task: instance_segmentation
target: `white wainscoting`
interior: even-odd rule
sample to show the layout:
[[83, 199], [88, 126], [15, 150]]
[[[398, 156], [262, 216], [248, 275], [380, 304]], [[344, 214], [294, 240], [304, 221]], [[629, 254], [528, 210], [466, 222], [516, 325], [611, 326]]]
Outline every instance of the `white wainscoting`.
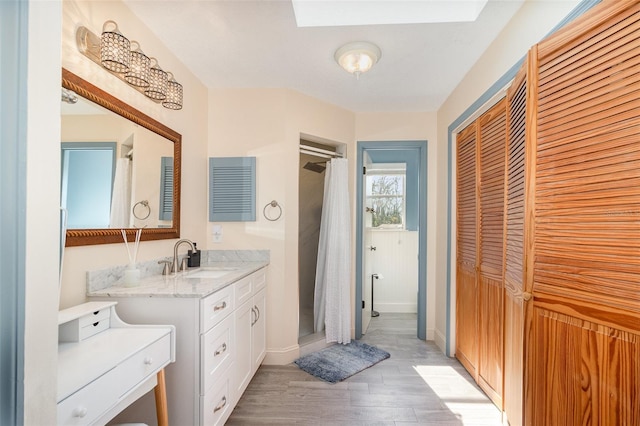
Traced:
[[374, 280], [374, 302], [373, 307], [377, 312], [412, 313], [417, 313], [418, 269], [418, 232], [401, 230], [375, 230], [367, 229], [371, 234], [372, 245], [377, 249], [371, 253], [372, 272], [383, 275], [382, 279]]

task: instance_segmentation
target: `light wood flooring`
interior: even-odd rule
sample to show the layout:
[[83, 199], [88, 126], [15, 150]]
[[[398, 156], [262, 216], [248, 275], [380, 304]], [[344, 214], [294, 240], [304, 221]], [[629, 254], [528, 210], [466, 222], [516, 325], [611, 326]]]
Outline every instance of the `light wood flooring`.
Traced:
[[254, 425], [261, 424], [284, 425], [461, 425], [501, 425], [500, 413], [457, 361], [443, 355], [433, 342], [420, 341], [416, 337], [416, 314], [395, 314], [381, 313], [380, 317], [372, 319], [369, 329], [362, 341], [388, 351], [392, 357], [337, 384], [328, 384], [302, 371], [294, 364], [283, 366], [261, 366], [228, 420], [227, 425]]

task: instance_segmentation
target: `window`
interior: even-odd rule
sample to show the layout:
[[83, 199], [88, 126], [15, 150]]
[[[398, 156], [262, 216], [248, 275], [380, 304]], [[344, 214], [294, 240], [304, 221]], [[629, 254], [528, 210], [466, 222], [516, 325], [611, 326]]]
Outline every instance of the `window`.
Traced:
[[381, 170], [367, 171], [366, 182], [366, 191], [367, 205], [373, 209], [372, 220], [372, 228], [405, 228], [405, 200], [406, 178], [405, 170], [389, 170]]

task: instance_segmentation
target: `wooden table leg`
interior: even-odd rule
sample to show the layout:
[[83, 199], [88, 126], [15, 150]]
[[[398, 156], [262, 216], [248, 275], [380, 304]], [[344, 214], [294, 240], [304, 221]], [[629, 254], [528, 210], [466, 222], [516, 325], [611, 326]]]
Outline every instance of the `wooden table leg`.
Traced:
[[166, 389], [164, 368], [157, 373], [157, 384], [154, 389], [158, 426], [169, 426], [168, 415], [168, 409], [167, 404]]

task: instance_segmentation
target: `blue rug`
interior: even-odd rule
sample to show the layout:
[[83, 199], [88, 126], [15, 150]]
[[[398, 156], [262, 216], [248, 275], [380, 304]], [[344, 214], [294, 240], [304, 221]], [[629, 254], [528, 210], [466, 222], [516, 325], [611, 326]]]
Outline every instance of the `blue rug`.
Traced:
[[389, 353], [373, 346], [353, 340], [347, 345], [338, 344], [304, 356], [297, 359], [293, 362], [302, 370], [329, 383], [337, 383], [363, 370], [372, 366], [381, 361], [390, 357]]

